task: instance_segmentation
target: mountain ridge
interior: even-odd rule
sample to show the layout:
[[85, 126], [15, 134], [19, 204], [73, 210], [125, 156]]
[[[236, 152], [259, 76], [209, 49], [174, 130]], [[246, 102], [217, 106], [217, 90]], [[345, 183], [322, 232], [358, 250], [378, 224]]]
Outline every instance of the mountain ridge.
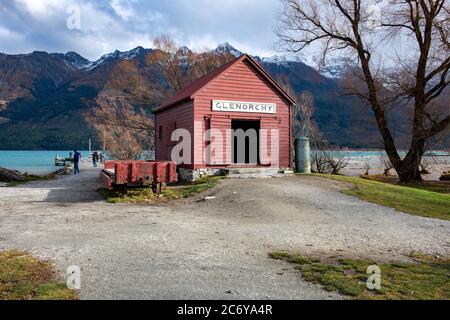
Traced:
[[[141, 84], [140, 93], [151, 90], [151, 83], [164, 81], [162, 75], [145, 65], [145, 57], [154, 50], [139, 46], [131, 50], [122, 52], [117, 50], [111, 53], [103, 55], [95, 61], [91, 61], [74, 52], [60, 53], [49, 53], [36, 51], [29, 54], [13, 55], [0, 54], [0, 149], [63, 149], [79, 147], [87, 144], [88, 138], [96, 136], [82, 115], [95, 105], [98, 98], [113, 104], [118, 99], [123, 99], [132, 104], [138, 103], [128, 94], [137, 81]], [[287, 77], [297, 94], [307, 90], [314, 96], [316, 104], [314, 119], [324, 136], [333, 145], [352, 148], [379, 148], [381, 140], [370, 108], [360, 101], [340, 95], [342, 90], [338, 79], [326, 77], [301, 61], [286, 61], [283, 57], [255, 58], [274, 77]], [[243, 53], [227, 43], [223, 43], [210, 52], [218, 54], [226, 52], [238, 57]], [[406, 144], [408, 127], [402, 122], [397, 131], [399, 143]], [[186, 47], [179, 48], [186, 54], [191, 50]]]

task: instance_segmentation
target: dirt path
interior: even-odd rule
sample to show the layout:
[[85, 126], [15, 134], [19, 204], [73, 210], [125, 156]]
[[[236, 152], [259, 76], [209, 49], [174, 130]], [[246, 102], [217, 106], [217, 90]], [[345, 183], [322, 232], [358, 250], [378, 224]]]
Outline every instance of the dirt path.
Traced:
[[207, 194], [217, 196], [213, 201], [201, 201], [204, 196], [163, 206], [113, 205], [104, 203], [95, 191], [98, 187], [98, 170], [83, 164], [81, 176], [62, 177], [56, 180], [29, 184], [18, 188], [0, 188], [0, 249], [29, 249], [41, 256], [54, 260], [58, 269], [62, 271], [72, 264], [82, 266], [82, 298], [87, 299], [273, 299], [317, 299], [336, 298], [317, 287], [307, 284], [291, 266], [266, 258], [269, 252], [279, 249], [289, 249], [315, 253], [329, 253], [401, 259], [412, 251], [448, 255], [450, 251], [450, 222], [411, 216], [342, 195], [338, 190], [344, 186], [337, 182], [311, 177], [256, 180], [227, 180]]

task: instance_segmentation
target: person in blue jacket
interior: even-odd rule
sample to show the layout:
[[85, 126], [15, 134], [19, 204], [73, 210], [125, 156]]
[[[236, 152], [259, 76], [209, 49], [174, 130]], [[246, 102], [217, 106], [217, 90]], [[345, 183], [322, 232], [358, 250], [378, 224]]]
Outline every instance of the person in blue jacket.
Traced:
[[81, 154], [76, 150], [75, 149], [73, 158], [74, 160], [74, 175], [76, 175], [80, 173], [79, 167], [79, 163], [81, 159]]

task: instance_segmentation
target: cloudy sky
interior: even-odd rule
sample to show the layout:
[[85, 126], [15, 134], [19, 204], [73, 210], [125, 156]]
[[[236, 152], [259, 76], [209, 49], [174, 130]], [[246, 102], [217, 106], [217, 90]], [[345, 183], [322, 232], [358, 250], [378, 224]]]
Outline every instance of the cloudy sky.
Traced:
[[279, 9], [279, 0], [171, 0], [167, 1], [153, 0], [0, 0], [0, 52], [11, 54], [28, 53], [37, 50], [56, 52], [75, 51], [92, 60], [98, 59], [101, 55], [115, 50], [126, 51], [138, 46], [151, 47], [154, 37], [163, 34], [169, 34], [180, 44], [194, 49], [215, 48], [219, 43], [228, 42], [242, 51], [262, 56], [270, 56], [276, 53], [276, 38], [274, 34], [275, 17]]

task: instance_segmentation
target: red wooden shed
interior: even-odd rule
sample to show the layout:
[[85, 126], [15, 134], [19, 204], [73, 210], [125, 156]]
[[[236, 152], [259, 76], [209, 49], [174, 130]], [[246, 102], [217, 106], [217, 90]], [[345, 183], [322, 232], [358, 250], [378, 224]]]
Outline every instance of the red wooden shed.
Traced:
[[[277, 170], [291, 168], [292, 152], [291, 107], [295, 102], [254, 59], [245, 54], [195, 81], [183, 89], [155, 111], [156, 145], [156, 160], [175, 161], [172, 155], [175, 147], [183, 140], [173, 136], [174, 130], [181, 129], [190, 133], [191, 150], [183, 150], [185, 161], [179, 164], [181, 178], [191, 180], [206, 174], [216, 174], [220, 171], [250, 168]], [[239, 128], [243, 132], [257, 131], [257, 141], [247, 137], [245, 155], [239, 158], [235, 133]], [[250, 161], [249, 148], [257, 144], [258, 156]]]

